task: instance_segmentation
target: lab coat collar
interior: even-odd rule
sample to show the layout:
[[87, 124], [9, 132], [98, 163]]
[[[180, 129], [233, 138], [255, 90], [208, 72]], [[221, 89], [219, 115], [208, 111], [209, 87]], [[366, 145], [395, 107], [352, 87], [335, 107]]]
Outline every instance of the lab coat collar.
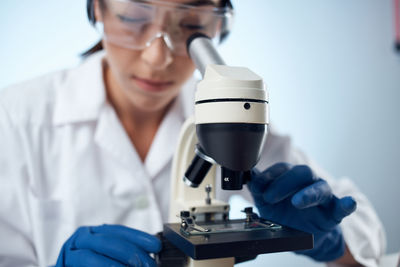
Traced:
[[103, 79], [103, 69], [102, 60], [104, 57], [104, 52], [102, 51], [91, 56], [83, 62], [80, 66], [65, 73], [57, 83], [54, 115], [53, 120], [53, 124], [57, 126], [58, 125], [88, 121], [97, 119], [101, 109], [106, 100], [105, 93], [105, 89]]
[[[185, 107], [185, 100], [181, 93], [171, 106], [158, 129], [146, 158], [144, 164], [142, 162], [123, 127], [113, 107], [107, 102], [100, 111], [95, 137], [95, 142], [101, 147], [113, 155], [128, 167], [133, 174], [141, 175], [139, 171], [144, 170], [146, 174], [150, 179], [154, 179], [167, 165], [170, 161], [175, 151], [181, 126], [186, 118], [186, 115], [190, 115], [190, 107]], [[181, 90], [187, 89], [193, 91], [193, 89], [186, 86]]]
[[[98, 144], [113, 154], [123, 162], [135, 168], [138, 168], [139, 157], [129, 140], [113, 109], [106, 100], [105, 89], [103, 78], [103, 66], [102, 62], [105, 52], [98, 52], [87, 59], [77, 68], [72, 70], [66, 74], [60, 82], [56, 97], [55, 110], [53, 122], [56, 125], [98, 120], [95, 139]], [[144, 166], [148, 175], [153, 179], [164, 168], [171, 159], [176, 147], [181, 126], [186, 118], [194, 114], [194, 94], [197, 81], [193, 76], [183, 86], [179, 95], [166, 115], [157, 132], [145, 161]], [[115, 129], [111, 132], [110, 133], [110, 129]], [[131, 165], [135, 162], [134, 166]]]
[[145, 161], [145, 167], [148, 174], [151, 178], [156, 177], [159, 172], [163, 169], [172, 158], [173, 154], [175, 153], [178, 142], [180, 131], [184, 121], [194, 113], [194, 94], [197, 81], [193, 78], [190, 78], [183, 86], [180, 93], [163, 120], [157, 132]]
[[115, 157], [118, 161], [123, 163], [133, 174], [137, 174], [143, 167], [139, 156], [136, 151], [128, 136], [115, 111], [110, 104], [106, 103], [102, 108], [100, 112], [98, 120], [95, 134], [94, 139], [96, 144], [103, 149]]
[[184, 120], [182, 111], [182, 107], [177, 99], [176, 99], [160, 125], [154, 138], [152, 144], [148, 153], [145, 160], [145, 167], [148, 174], [151, 178], [155, 178], [160, 171], [164, 168], [171, 159], [174, 152], [177, 142], [181, 126]]

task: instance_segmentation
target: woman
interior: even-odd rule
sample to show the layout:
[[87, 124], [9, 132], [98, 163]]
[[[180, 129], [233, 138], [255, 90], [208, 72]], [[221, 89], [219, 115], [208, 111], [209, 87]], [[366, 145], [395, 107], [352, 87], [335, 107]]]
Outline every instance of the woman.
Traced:
[[[180, 127], [185, 119], [192, 113], [192, 98], [195, 82], [192, 76], [195, 67], [185, 51], [185, 41], [191, 33], [199, 31], [216, 38], [224, 38], [228, 30], [231, 5], [229, 1], [217, 0], [167, 0], [126, 1], [122, 0], [88, 1], [89, 18], [103, 26], [103, 51], [90, 51], [87, 59], [77, 68], [48, 75], [2, 91], [0, 98], [0, 139], [2, 151], [0, 155], [0, 237], [0, 262], [2, 266], [98, 266], [155, 265], [154, 261], [148, 254], [160, 251], [160, 242], [152, 234], [162, 230], [162, 223], [166, 222], [169, 205], [169, 173]], [[302, 154], [292, 147], [288, 138], [277, 135], [272, 131], [268, 136], [258, 168], [264, 172], [253, 171], [252, 181], [244, 195], [252, 196], [262, 217], [315, 234], [314, 250], [299, 252], [319, 261], [375, 266], [384, 248], [383, 229], [374, 211], [366, 199], [349, 180], [333, 180]], [[217, 192], [224, 200], [229, 197], [226, 192]]]

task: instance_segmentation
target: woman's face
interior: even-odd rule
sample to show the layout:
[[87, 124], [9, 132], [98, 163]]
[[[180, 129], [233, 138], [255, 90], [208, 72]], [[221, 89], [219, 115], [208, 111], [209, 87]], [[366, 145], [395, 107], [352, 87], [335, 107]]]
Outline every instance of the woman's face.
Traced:
[[[163, 38], [155, 38], [149, 46], [139, 49], [126, 48], [108, 40], [103, 40], [103, 45], [106, 52], [106, 60], [108, 67], [108, 76], [106, 73], [106, 83], [110, 90], [127, 100], [129, 104], [140, 110], [149, 112], [163, 110], [179, 93], [181, 86], [192, 76], [195, 67], [190, 58], [185, 53], [173, 53]], [[116, 17], [106, 10], [100, 9], [97, 3], [95, 7], [96, 13], [96, 19], [101, 20], [106, 28], [108, 24], [112, 24]], [[169, 2], [178, 3], [187, 3], [189, 0], [169, 0]]]

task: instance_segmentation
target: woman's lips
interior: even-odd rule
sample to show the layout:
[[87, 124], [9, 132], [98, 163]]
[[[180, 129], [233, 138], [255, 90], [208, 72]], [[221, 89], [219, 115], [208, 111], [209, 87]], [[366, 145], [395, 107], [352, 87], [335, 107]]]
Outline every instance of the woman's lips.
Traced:
[[137, 85], [138, 86], [142, 89], [146, 91], [154, 92], [158, 92], [162, 91], [173, 84], [175, 82], [171, 81], [165, 81], [153, 80], [135, 77], [133, 76], [132, 78]]

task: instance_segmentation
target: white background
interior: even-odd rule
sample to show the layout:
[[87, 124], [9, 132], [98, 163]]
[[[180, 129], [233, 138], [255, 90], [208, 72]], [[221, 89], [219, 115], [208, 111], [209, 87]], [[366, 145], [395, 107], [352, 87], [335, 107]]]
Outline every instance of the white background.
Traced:
[[[386, 228], [388, 243], [388, 252], [400, 251], [400, 179], [399, 175], [400, 157], [400, 104], [400, 53], [395, 53], [393, 47], [394, 35], [393, 0], [310, 0], [306, 1], [272, 0], [235, 0], [234, 5], [237, 12], [233, 32], [220, 50], [228, 64], [246, 66], [265, 78], [270, 94], [272, 124], [282, 133], [291, 135], [296, 145], [300, 147], [311, 157], [337, 177], [350, 176], [374, 205]], [[86, 0], [43, 0], [39, 1], [25, 0], [2, 0], [0, 4], [0, 88], [42, 74], [78, 64], [78, 55], [96, 41], [98, 37], [87, 21], [85, 10]], [[314, 265], [307, 258], [294, 256], [290, 253], [261, 256], [253, 265], [290, 266], [306, 266]]]

